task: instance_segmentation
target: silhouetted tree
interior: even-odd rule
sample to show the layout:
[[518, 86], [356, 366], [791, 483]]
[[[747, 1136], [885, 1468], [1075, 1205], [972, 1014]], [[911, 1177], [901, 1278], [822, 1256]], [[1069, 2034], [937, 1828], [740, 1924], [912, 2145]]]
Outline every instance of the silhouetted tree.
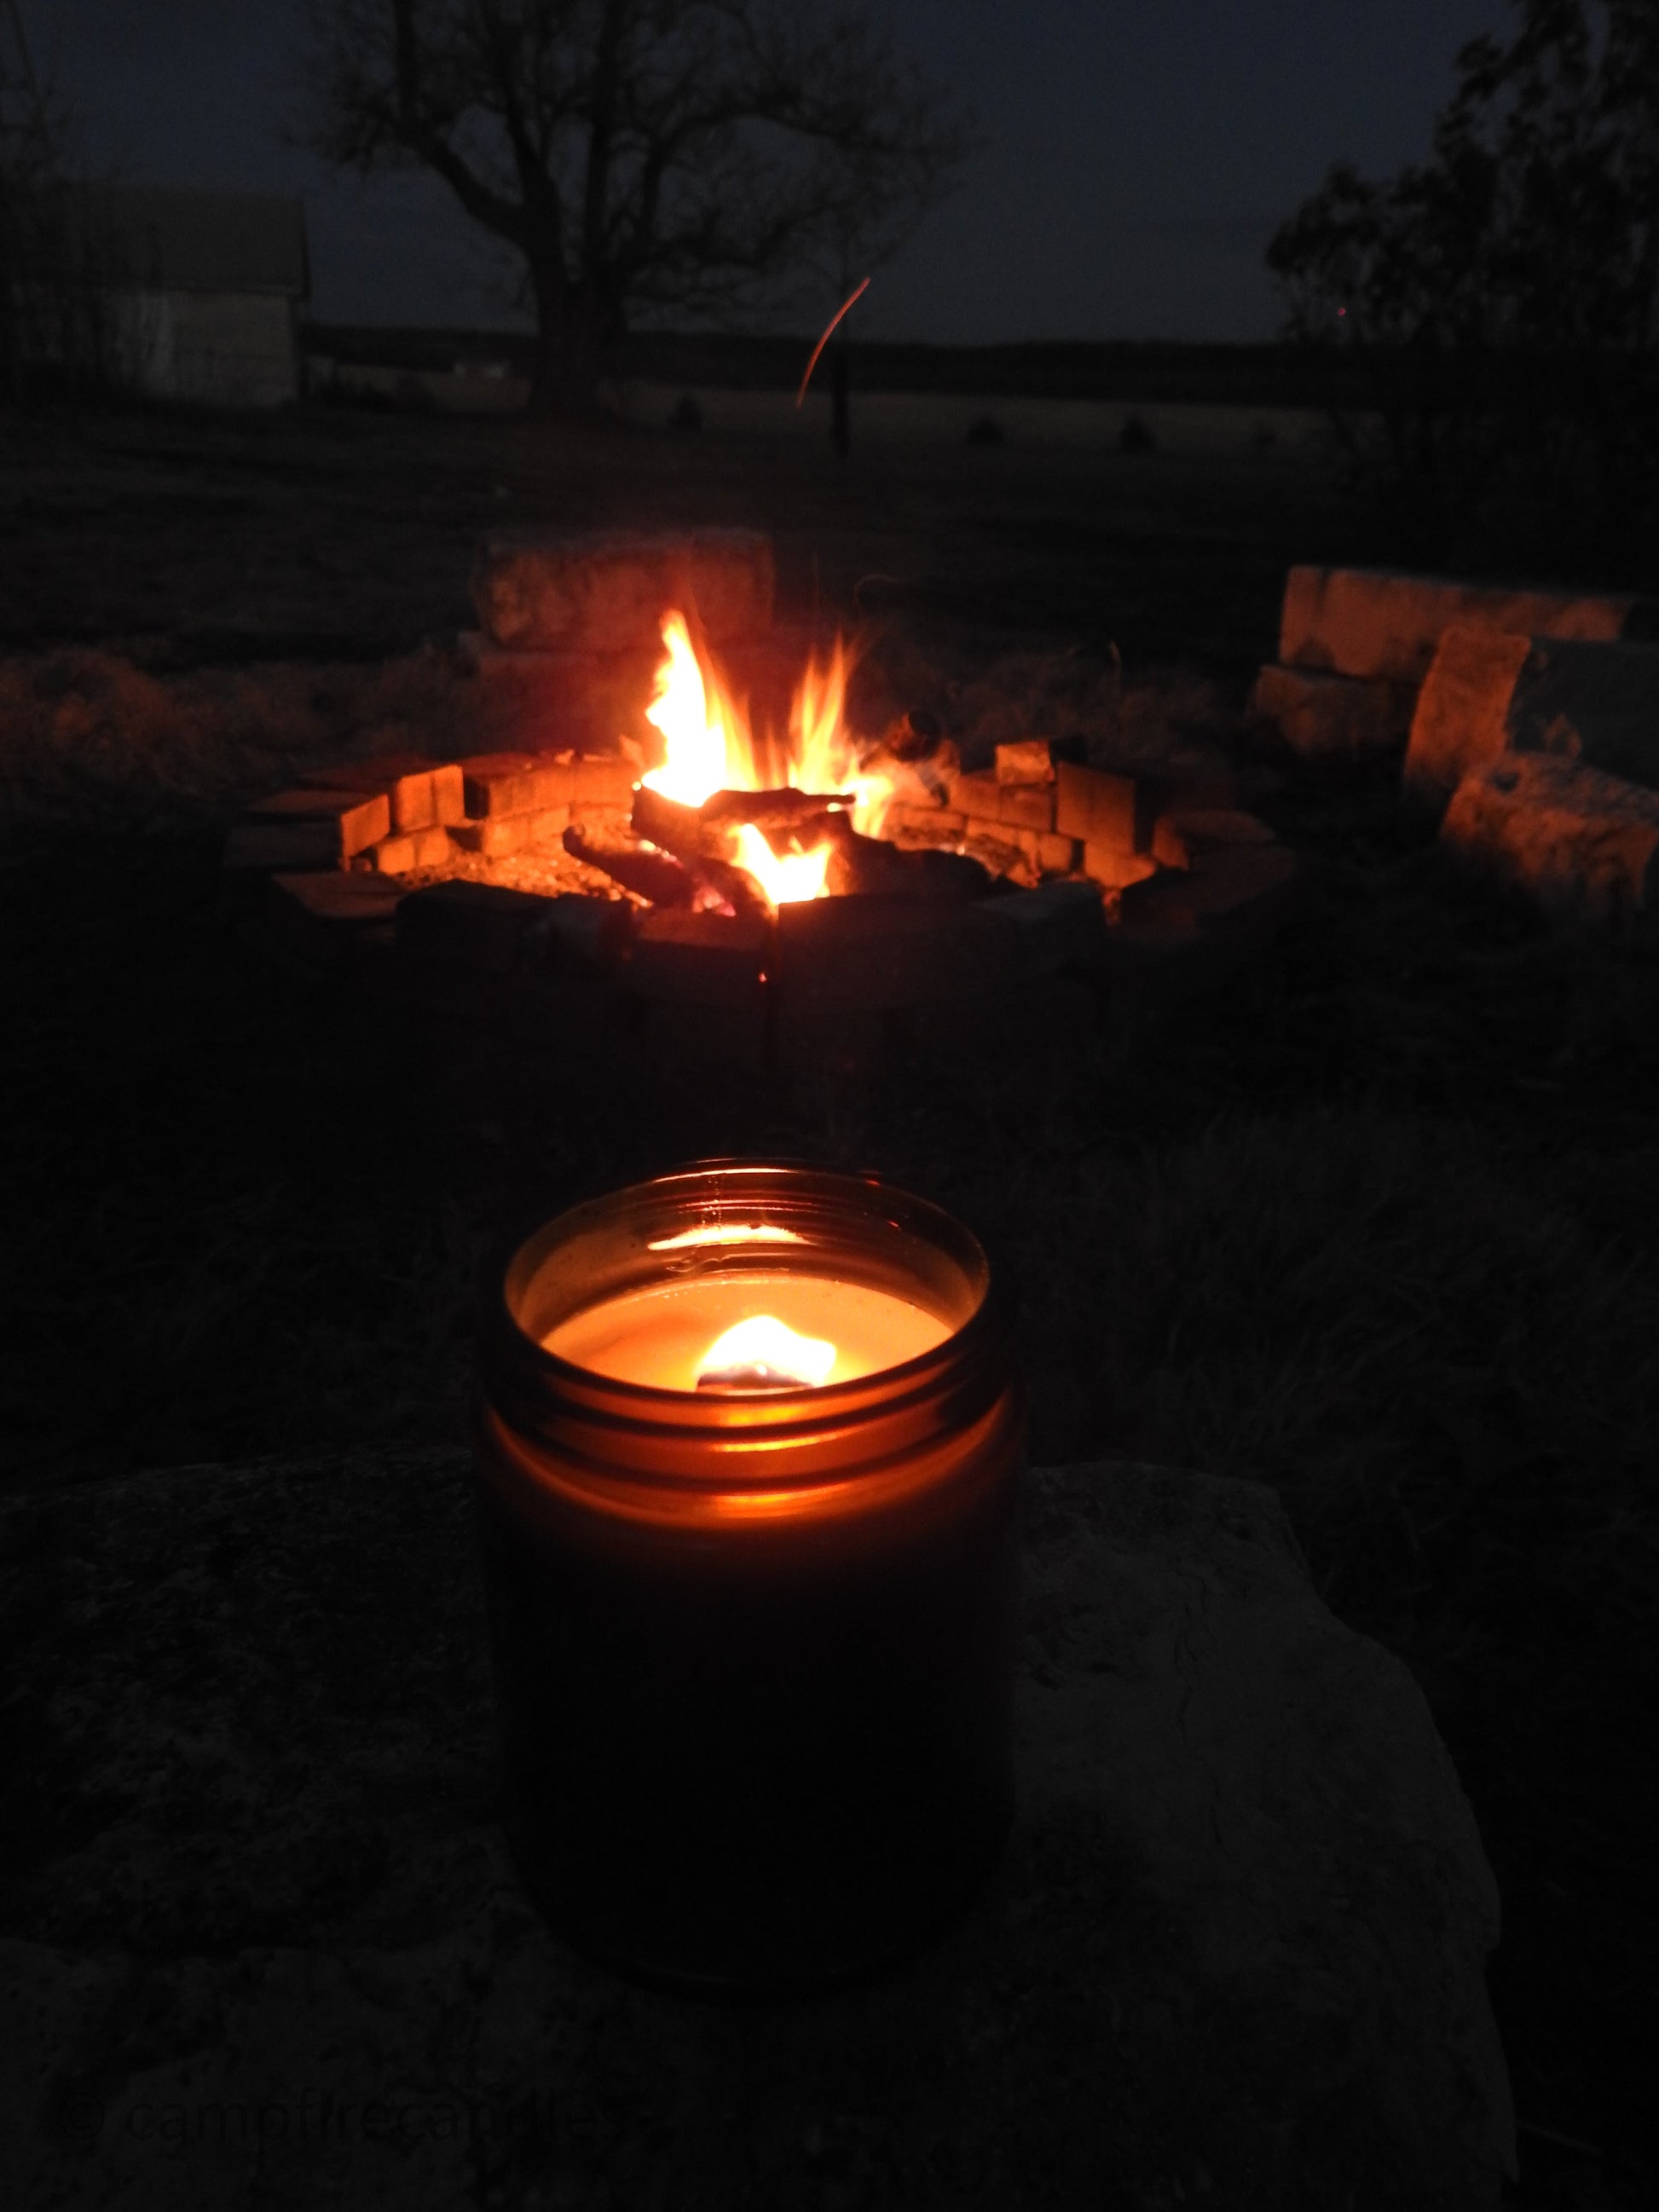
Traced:
[[1275, 235], [1267, 258], [1287, 301], [1291, 333], [1308, 342], [1361, 349], [1370, 362], [1376, 410], [1346, 413], [1338, 424], [1361, 477], [1389, 497], [1397, 522], [1419, 551], [1490, 551], [1504, 544], [1532, 557], [1615, 558], [1640, 540], [1659, 492], [1659, 8], [1653, 0], [1512, 0], [1518, 23], [1509, 41], [1481, 36], [1459, 52], [1455, 93], [1437, 119], [1429, 159], [1376, 183], [1340, 165]]
[[853, 240], [866, 268], [894, 248], [946, 187], [964, 149], [963, 133], [940, 112], [921, 77], [855, 6], [786, 0], [308, 0], [306, 135], [329, 159], [366, 173], [398, 163], [426, 165], [448, 184], [466, 212], [519, 255], [538, 333], [532, 404], [581, 412], [594, 404], [603, 352], [638, 312], [735, 313], [842, 261]]

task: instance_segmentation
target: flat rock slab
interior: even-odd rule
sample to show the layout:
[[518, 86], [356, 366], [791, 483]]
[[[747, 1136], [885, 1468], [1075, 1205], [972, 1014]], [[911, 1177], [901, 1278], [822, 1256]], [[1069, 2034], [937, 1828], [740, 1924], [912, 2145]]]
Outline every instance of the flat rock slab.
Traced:
[[1352, 761], [1397, 756], [1406, 748], [1417, 695], [1412, 685], [1334, 674], [1322, 670], [1269, 665], [1261, 670], [1250, 698], [1249, 711], [1253, 720], [1274, 725], [1291, 750], [1305, 759]]
[[1298, 566], [1289, 572], [1282, 611], [1279, 662], [1352, 677], [1417, 685], [1425, 678], [1442, 635], [1454, 625], [1492, 633], [1603, 641], [1659, 635], [1659, 602], [1629, 593], [1578, 592], [1489, 584], [1388, 571]]
[[1659, 787], [1659, 645], [1590, 642], [1542, 637], [1510, 637], [1454, 627], [1443, 639], [1418, 702], [1404, 771], [1407, 787], [1424, 800], [1443, 802], [1465, 775], [1493, 764], [1506, 752], [1549, 753], [1652, 788]]
[[1539, 906], [1562, 920], [1596, 927], [1650, 927], [1659, 909], [1659, 793], [1551, 754], [1515, 753], [1462, 778], [1441, 822], [1440, 841], [1466, 864], [1525, 890]]
[[426, 1450], [145, 1476], [12, 1504], [0, 1528], [15, 1648], [9, 1847], [0, 2064], [8, 2114], [0, 2185], [15, 2204], [100, 2207], [1495, 2207], [1512, 2148], [1507, 2081], [1482, 1981], [1498, 1903], [1469, 1812], [1419, 1690], [1397, 1661], [1337, 1623], [1315, 1595], [1276, 1499], [1255, 1486], [1116, 1463], [1036, 1472], [1029, 1480], [1018, 1824], [1002, 1869], [963, 1923], [902, 1972], [834, 1998], [728, 2008], [648, 1993], [572, 1956], [521, 1901], [495, 1826], [489, 1692], [464, 1454]]

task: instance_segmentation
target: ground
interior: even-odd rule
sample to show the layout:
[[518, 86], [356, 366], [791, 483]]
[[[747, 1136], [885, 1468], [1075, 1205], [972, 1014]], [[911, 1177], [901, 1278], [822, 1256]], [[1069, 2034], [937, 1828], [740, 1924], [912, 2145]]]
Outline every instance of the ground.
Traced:
[[[340, 409], [249, 422], [142, 414], [8, 424], [0, 554], [0, 945], [11, 1049], [5, 1115], [9, 1480], [34, 1491], [137, 1468], [465, 1432], [473, 1270], [501, 1221], [697, 1152], [769, 1148], [880, 1167], [947, 1201], [986, 1237], [1018, 1292], [1039, 1461], [1121, 1455], [1268, 1480], [1283, 1494], [1329, 1602], [1419, 1672], [1474, 1802], [1505, 1900], [1494, 1989], [1520, 2106], [1525, 2206], [1634, 2206], [1659, 2171], [1648, 2092], [1658, 1945], [1650, 1860], [1659, 1516], [1659, 963], [1651, 946], [1571, 940], [1453, 876], [1384, 775], [1316, 775], [1264, 750], [1240, 715], [1249, 674], [1272, 651], [1285, 564], [1376, 553], [1308, 436], [1243, 420], [1136, 453], [1022, 409], [1002, 444], [967, 443], [955, 416], [870, 417], [847, 466], [793, 425], [711, 411], [701, 436], [640, 423], [601, 433]], [[1268, 963], [1223, 995], [1123, 1021], [1062, 1071], [896, 1069], [882, 1084], [804, 1094], [735, 1075], [641, 1087], [568, 1034], [530, 1049], [404, 1029], [341, 990], [256, 962], [222, 911], [216, 849], [226, 811], [310, 754], [385, 724], [436, 751], [489, 737], [489, 714], [449, 653], [480, 532], [525, 520], [759, 523], [775, 533], [785, 612], [854, 625], [865, 646], [864, 707], [930, 706], [971, 746], [1047, 708], [1137, 746], [1223, 750], [1259, 780], [1258, 806], [1306, 857], [1310, 896]]]

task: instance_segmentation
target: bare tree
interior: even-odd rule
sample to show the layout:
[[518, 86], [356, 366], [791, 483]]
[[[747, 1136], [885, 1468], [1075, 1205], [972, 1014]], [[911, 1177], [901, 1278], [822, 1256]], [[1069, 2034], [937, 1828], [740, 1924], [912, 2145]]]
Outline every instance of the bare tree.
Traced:
[[941, 112], [921, 76], [855, 6], [786, 0], [308, 0], [304, 137], [331, 160], [365, 173], [395, 165], [425, 165], [447, 183], [467, 213], [519, 255], [538, 333], [532, 405], [579, 413], [594, 406], [603, 353], [636, 313], [729, 314], [748, 310], [811, 273], [824, 278], [855, 249], [868, 267], [892, 251], [951, 184], [967, 144], [964, 131]]

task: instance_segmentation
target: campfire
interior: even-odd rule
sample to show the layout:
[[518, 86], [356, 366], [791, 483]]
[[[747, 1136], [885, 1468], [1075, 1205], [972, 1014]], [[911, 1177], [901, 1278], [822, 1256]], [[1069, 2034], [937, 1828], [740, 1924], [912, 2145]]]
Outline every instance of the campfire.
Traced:
[[[812, 654], [794, 694], [787, 737], [759, 734], [683, 611], [671, 608], [661, 620], [664, 656], [646, 717], [660, 735], [665, 757], [641, 775], [632, 799], [629, 839], [607, 839], [574, 823], [562, 835], [566, 851], [653, 906], [769, 920], [783, 905], [850, 892], [962, 899], [990, 889], [992, 872], [965, 853], [900, 848], [881, 835], [902, 775], [917, 766], [881, 749], [861, 757], [845, 724], [847, 656], [839, 638], [824, 665]], [[926, 736], [908, 750], [943, 750]]]

